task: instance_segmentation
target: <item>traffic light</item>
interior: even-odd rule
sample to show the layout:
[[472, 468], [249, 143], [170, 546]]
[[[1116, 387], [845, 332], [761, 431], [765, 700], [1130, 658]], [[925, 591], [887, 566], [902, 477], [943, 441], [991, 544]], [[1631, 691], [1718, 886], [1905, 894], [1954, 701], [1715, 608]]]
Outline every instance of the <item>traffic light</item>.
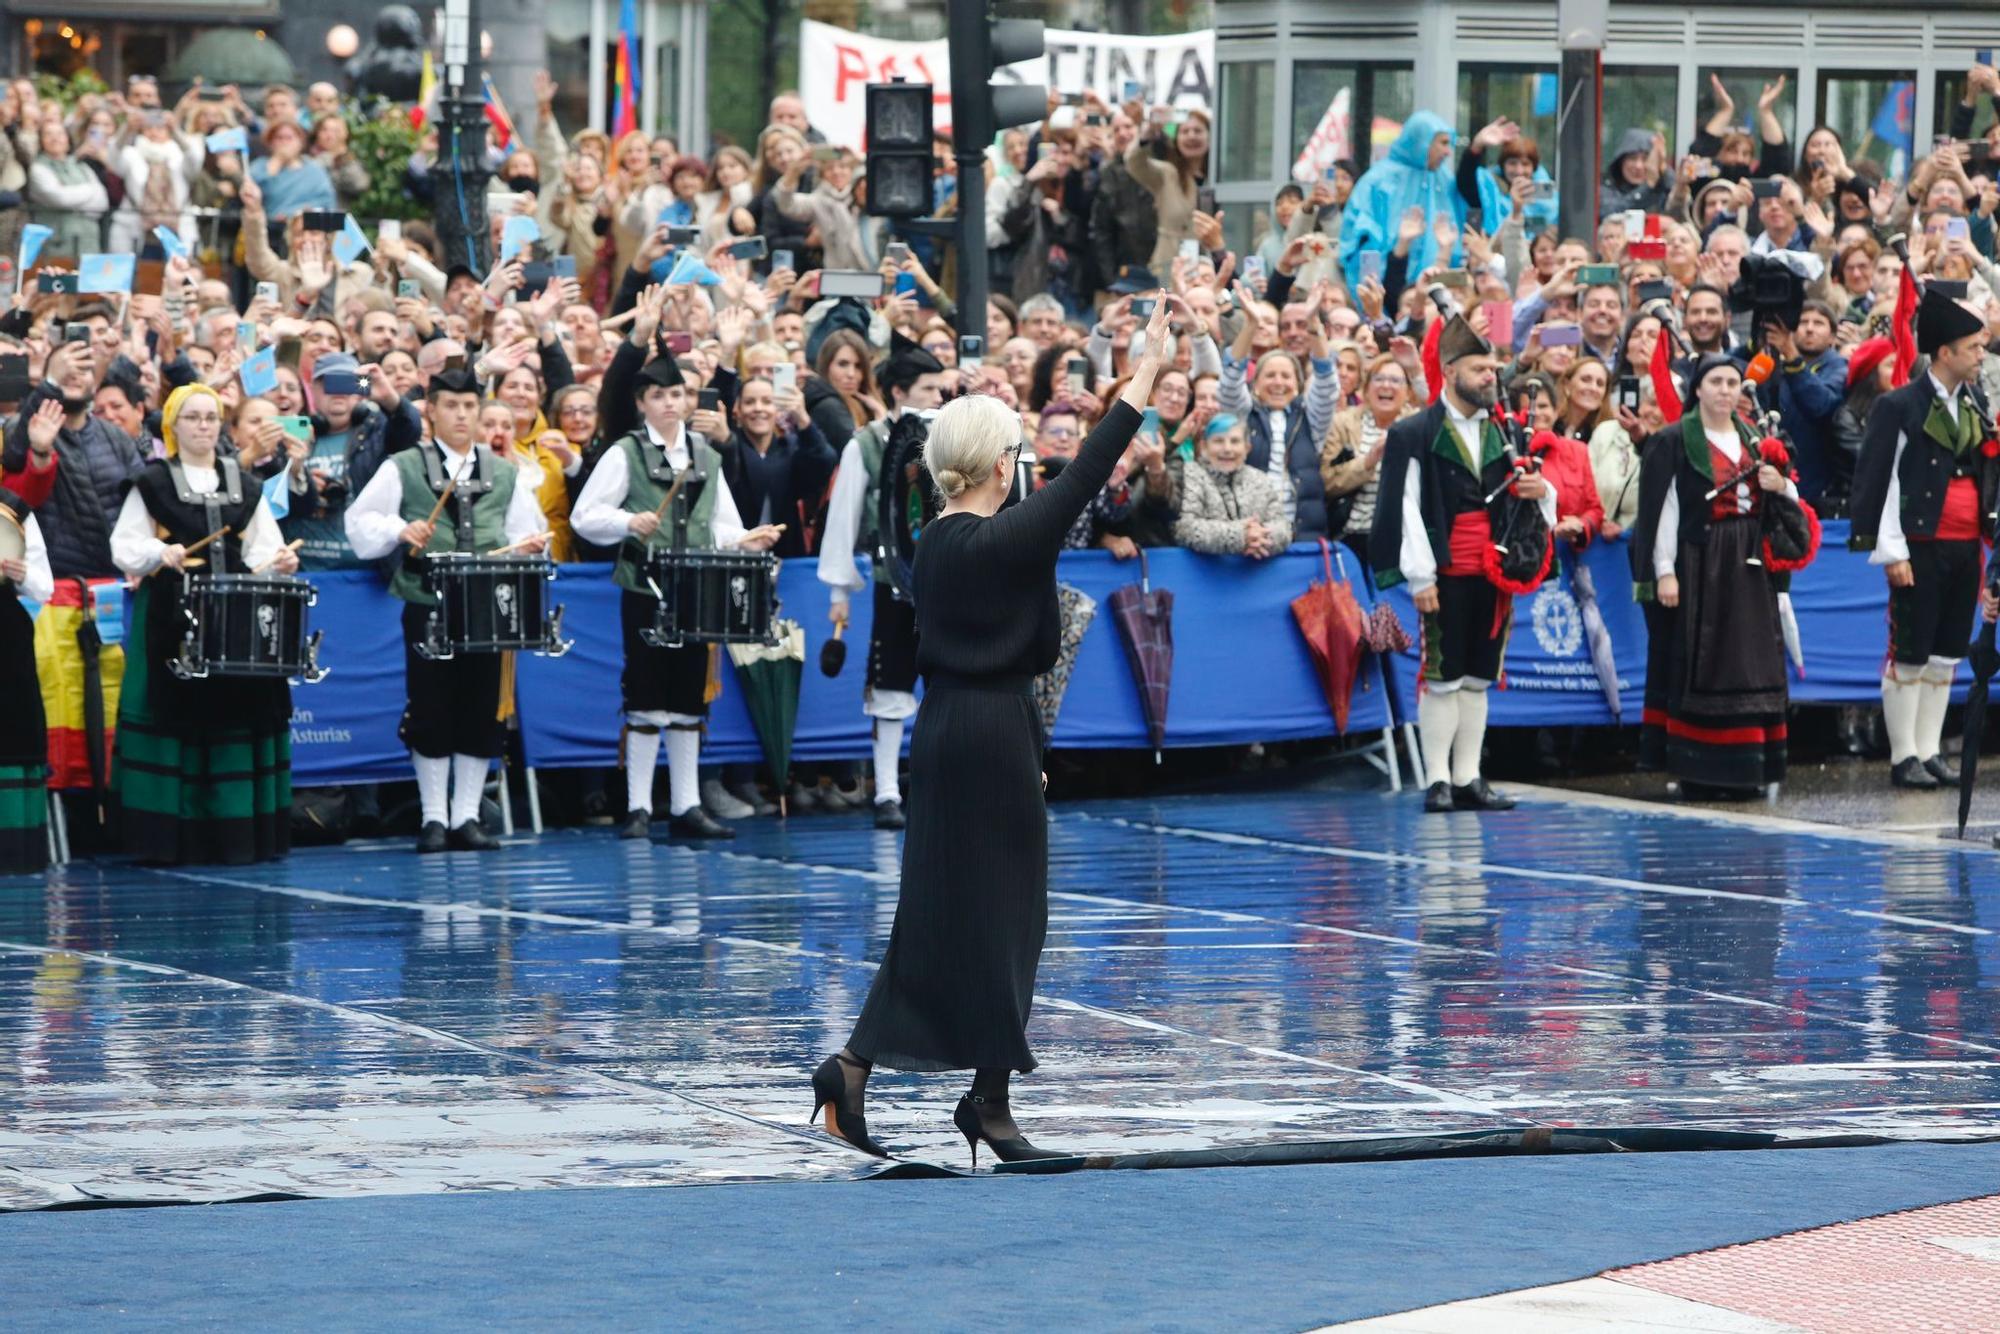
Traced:
[[871, 83], [865, 89], [867, 211], [870, 215], [903, 218], [928, 216], [932, 209], [933, 155], [932, 85], [897, 82]]
[[948, 32], [951, 76], [954, 142], [985, 147], [1000, 130], [1039, 121], [1048, 113], [1045, 86], [993, 81], [993, 75], [1008, 65], [1041, 57], [1045, 50], [1044, 26], [1039, 20], [990, 18], [986, 5], [972, 0], [959, 0], [951, 5]]

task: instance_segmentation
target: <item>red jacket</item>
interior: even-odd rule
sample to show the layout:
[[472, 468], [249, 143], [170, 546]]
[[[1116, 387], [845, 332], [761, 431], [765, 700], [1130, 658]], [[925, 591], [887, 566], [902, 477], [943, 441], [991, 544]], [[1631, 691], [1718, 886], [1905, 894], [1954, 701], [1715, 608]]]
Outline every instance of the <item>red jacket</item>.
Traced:
[[1536, 434], [1530, 446], [1530, 453], [1541, 460], [1541, 473], [1557, 490], [1557, 520], [1575, 517], [1583, 523], [1586, 533], [1577, 543], [1579, 548], [1598, 538], [1605, 519], [1585, 442], [1544, 431]]
[[57, 472], [58, 459], [52, 451], [49, 463], [44, 467], [36, 468], [30, 452], [26, 468], [20, 471], [8, 471], [0, 475], [0, 484], [20, 496], [30, 510], [39, 509], [50, 498]]

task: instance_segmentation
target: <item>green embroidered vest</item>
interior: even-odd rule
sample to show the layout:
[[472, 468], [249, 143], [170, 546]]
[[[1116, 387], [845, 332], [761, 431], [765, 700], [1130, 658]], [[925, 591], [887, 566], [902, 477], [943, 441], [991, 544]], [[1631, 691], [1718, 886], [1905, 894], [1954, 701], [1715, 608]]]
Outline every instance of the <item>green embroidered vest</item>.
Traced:
[[[424, 558], [433, 553], [460, 551], [484, 553], [506, 545], [505, 518], [519, 473], [515, 465], [495, 457], [486, 446], [478, 445], [473, 468], [461, 480], [435, 519], [433, 533], [421, 556], [409, 558], [406, 547], [398, 547], [403, 556], [390, 583], [390, 591], [403, 600], [426, 606], [436, 605], [436, 599], [424, 586]], [[407, 522], [425, 520], [448, 483], [438, 447], [430, 443], [395, 453], [389, 463], [399, 471], [402, 498], [400, 516]]]
[[[628, 469], [628, 484], [623, 509], [630, 513], [658, 512], [675, 475], [663, 449], [654, 445], [644, 427], [624, 437], [617, 446]], [[697, 476], [707, 479], [693, 502], [687, 525], [687, 545], [691, 548], [713, 548], [713, 521], [722, 457], [698, 435], [688, 433], [691, 464]], [[619, 587], [637, 593], [651, 593], [642, 570], [642, 557], [648, 549], [672, 546], [675, 512], [687, 503], [684, 495], [676, 498], [674, 509], [663, 515], [659, 528], [647, 539], [629, 536], [620, 545], [612, 579]], [[608, 458], [598, 466], [614, 466]]]

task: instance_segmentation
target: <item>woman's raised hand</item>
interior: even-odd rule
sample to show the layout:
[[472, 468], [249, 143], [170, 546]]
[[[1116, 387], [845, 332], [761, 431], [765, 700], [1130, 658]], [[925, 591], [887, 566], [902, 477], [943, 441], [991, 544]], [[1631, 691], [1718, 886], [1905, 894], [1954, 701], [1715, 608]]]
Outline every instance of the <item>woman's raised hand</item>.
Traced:
[[1150, 400], [1154, 381], [1162, 366], [1170, 317], [1170, 303], [1165, 291], [1155, 292], [1155, 303], [1146, 328], [1144, 350], [1137, 366], [1133, 368], [1121, 400], [1137, 411], [1143, 411]]

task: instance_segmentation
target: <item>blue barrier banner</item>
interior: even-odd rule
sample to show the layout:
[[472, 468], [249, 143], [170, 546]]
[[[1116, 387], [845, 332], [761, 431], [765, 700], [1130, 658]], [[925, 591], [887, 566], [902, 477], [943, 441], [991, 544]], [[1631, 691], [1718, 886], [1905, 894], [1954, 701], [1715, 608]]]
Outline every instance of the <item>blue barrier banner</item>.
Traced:
[[309, 613], [308, 630], [325, 630], [319, 661], [330, 673], [317, 684], [292, 686], [293, 782], [300, 787], [380, 781], [410, 777], [409, 753], [397, 736], [405, 695], [403, 641], [399, 623], [403, 604], [387, 593], [382, 576], [368, 569], [314, 571], [309, 577], [318, 590], [318, 601]]
[[[1264, 563], [1164, 549], [1148, 552], [1154, 587], [1174, 591], [1176, 657], [1167, 728], [1168, 745], [1195, 746], [1331, 735], [1335, 727], [1288, 603], [1322, 573], [1318, 548], [1301, 548]], [[564, 566], [554, 589], [575, 647], [562, 659], [519, 658], [519, 703], [524, 753], [534, 767], [602, 767], [616, 764], [622, 659], [616, 590], [605, 566]], [[1061, 748], [1145, 748], [1150, 743], [1138, 695], [1107, 601], [1112, 590], [1138, 579], [1138, 561], [1117, 562], [1103, 551], [1064, 554], [1058, 576], [1098, 602], [1097, 614], [1085, 635], [1052, 741]], [[818, 671], [819, 650], [829, 634], [829, 597], [812, 561], [792, 560], [779, 573], [780, 614], [804, 626], [808, 644], [793, 757], [806, 760], [866, 757], [872, 749], [870, 722], [861, 712], [873, 594], [858, 595], [852, 604], [847, 667], [832, 680]], [[760, 749], [725, 657], [722, 693], [712, 707], [703, 760], [721, 763], [759, 760]], [[1389, 706], [1376, 668], [1364, 665], [1354, 691], [1348, 730], [1361, 733], [1387, 726]], [[1347, 554], [1345, 568], [1364, 607], [1369, 599], [1356, 562]]]
[[[1851, 525], [1844, 519], [1823, 521], [1822, 549], [1812, 565], [1793, 576], [1791, 596], [1800, 635], [1805, 674], [1789, 667], [1792, 702], [1812, 704], [1866, 704], [1878, 702], [1887, 644], [1887, 586], [1880, 568], [1868, 564], [1868, 554], [1846, 549]], [[1595, 673], [1567, 569], [1532, 594], [1517, 598], [1506, 658], [1507, 688], [1492, 694], [1490, 724], [1496, 726], [1603, 725], [1614, 721]], [[1624, 724], [1637, 725], [1643, 700], [1647, 638], [1642, 612], [1633, 599], [1628, 540], [1595, 543], [1582, 557], [1594, 579], [1598, 603], [1614, 647]], [[1418, 647], [1399, 661], [1396, 683], [1401, 706], [1414, 716]], [[1418, 621], [1407, 587], [1399, 586], [1381, 595], [1410, 628]], [[1969, 681], [1961, 670], [1954, 693], [1961, 700]]]

